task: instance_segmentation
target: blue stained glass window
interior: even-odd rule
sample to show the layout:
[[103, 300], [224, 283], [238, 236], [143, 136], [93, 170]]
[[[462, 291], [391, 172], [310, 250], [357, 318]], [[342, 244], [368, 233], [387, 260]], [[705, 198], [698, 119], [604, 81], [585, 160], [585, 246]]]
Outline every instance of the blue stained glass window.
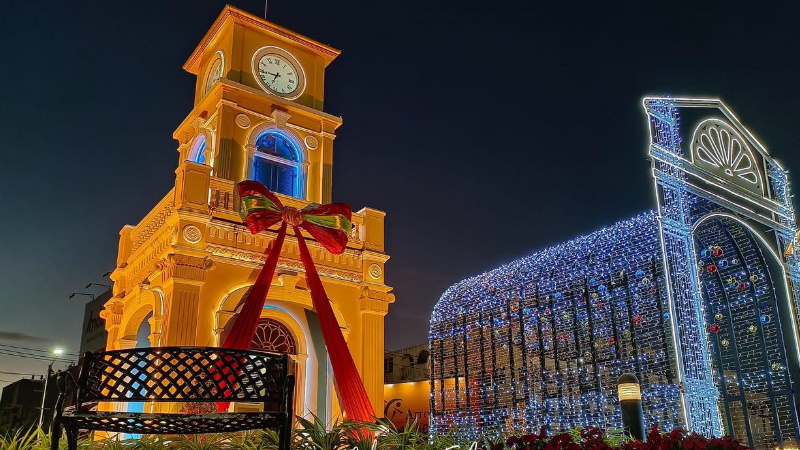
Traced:
[[257, 139], [256, 144], [257, 150], [262, 153], [272, 155], [290, 161], [298, 162], [299, 158], [293, 144], [283, 136], [276, 133], [271, 133], [264, 133]]
[[256, 142], [256, 152], [253, 164], [253, 178], [266, 186], [271, 191], [296, 197], [301, 197], [300, 182], [300, 154], [295, 145], [286, 137], [276, 132], [266, 132], [259, 136]]

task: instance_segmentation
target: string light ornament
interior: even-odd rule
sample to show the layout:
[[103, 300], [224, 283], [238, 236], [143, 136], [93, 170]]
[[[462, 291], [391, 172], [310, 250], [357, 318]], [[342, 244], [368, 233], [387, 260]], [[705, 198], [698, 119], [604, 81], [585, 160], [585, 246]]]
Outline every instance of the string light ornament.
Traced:
[[[431, 368], [431, 433], [457, 432], [464, 440], [538, 431], [542, 425], [555, 432], [588, 425], [614, 429], [622, 426], [616, 382], [622, 373], [632, 373], [639, 379], [646, 427], [657, 425], [662, 429], [680, 427], [708, 435], [731, 434], [758, 449], [797, 444], [798, 422], [792, 392], [787, 350], [797, 353], [798, 343], [791, 331], [797, 318], [782, 316], [780, 303], [800, 298], [800, 266], [796, 254], [785, 263], [792, 290], [786, 296], [781, 272], [772, 272], [760, 236], [745, 220], [744, 209], [733, 204], [724, 187], [705, 191], [694, 188], [696, 173], [689, 171], [674, 99], [649, 99], [645, 101], [651, 128], [651, 153], [659, 209], [531, 255], [449, 287], [434, 308], [430, 328]], [[791, 243], [795, 226], [785, 172], [765, 156], [771, 192], [783, 192], [770, 201], [779, 205], [783, 229], [772, 223], [781, 249]], [[724, 121], [715, 120], [715, 131], [724, 130]]]
[[450, 287], [434, 310], [431, 325], [433, 424], [443, 431], [455, 426], [459, 433], [473, 439], [483, 435], [498, 435], [510, 430], [532, 432], [545, 425], [556, 431], [589, 424], [614, 429], [622, 426], [616, 389], [621, 373], [634, 373], [641, 381], [642, 396], [646, 398], [645, 415], [652, 422], [667, 428], [679, 426], [679, 388], [675, 378], [675, 364], [667, 350], [671, 332], [664, 324], [666, 296], [663, 280], [657, 217], [653, 211], [531, 256]]

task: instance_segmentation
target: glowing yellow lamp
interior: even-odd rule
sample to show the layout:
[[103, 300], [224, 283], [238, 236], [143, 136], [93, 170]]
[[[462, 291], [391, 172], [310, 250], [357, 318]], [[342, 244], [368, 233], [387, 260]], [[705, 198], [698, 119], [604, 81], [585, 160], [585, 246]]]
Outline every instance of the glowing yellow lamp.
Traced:
[[641, 401], [641, 392], [639, 384], [636, 382], [632, 383], [622, 383], [618, 385], [618, 392], [620, 401]]
[[622, 416], [622, 422], [623, 426], [636, 440], [643, 441], [645, 437], [644, 433], [645, 427], [642, 405], [642, 397], [638, 378], [632, 374], [627, 373], [621, 375], [618, 380], [618, 392]]

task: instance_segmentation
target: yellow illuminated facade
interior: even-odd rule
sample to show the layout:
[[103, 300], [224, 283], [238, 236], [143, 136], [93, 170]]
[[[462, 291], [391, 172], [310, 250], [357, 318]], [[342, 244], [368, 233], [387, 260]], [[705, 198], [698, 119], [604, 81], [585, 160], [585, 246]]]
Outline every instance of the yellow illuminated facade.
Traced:
[[[146, 346], [218, 346], [241, 298], [255, 279], [275, 231], [252, 235], [239, 219], [235, 183], [245, 179], [257, 179], [279, 194], [284, 205], [300, 208], [312, 203], [331, 202], [333, 143], [341, 118], [323, 112], [325, 68], [339, 55], [339, 51], [255, 16], [229, 6], [224, 9], [183, 67], [197, 77], [194, 107], [174, 133], [178, 154], [174, 188], [136, 225], [121, 229], [112, 300], [108, 301], [103, 312], [108, 332], [108, 350], [142, 346], [136, 335], [149, 326]], [[384, 250], [384, 212], [365, 207], [353, 213], [353, 230], [346, 252], [334, 256], [310, 239], [309, 247], [375, 411], [383, 410], [384, 317], [394, 298], [384, 280], [384, 266], [389, 257]], [[253, 347], [289, 352], [297, 363], [296, 413], [332, 418], [340, 414], [324, 343], [319, 329], [294, 237], [287, 236]], [[142, 405], [144, 411], [172, 409], [176, 406]]]

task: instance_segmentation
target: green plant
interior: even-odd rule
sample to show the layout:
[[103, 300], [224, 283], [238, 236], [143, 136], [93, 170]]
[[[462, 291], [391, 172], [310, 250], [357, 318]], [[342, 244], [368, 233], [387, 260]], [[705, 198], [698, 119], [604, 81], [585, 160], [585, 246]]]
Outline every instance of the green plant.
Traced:
[[343, 450], [347, 448], [348, 442], [346, 434], [348, 429], [340, 423], [334, 424], [328, 427], [322, 419], [315, 415], [312, 415], [312, 420], [297, 416], [297, 421], [299, 426], [292, 441], [292, 448], [299, 450]]
[[213, 434], [189, 435], [181, 435], [171, 442], [172, 446], [179, 449], [190, 450], [219, 450], [223, 448], [223, 445], [231, 439], [231, 435], [223, 433], [215, 433]]
[[0, 447], [4, 450], [41, 450], [41, 439], [45, 434], [41, 428], [25, 430], [18, 430], [12, 434], [8, 434], [0, 438]]
[[236, 434], [232, 437], [226, 448], [233, 450], [277, 450], [279, 441], [278, 437], [278, 433], [272, 430], [248, 430]]
[[142, 435], [139, 439], [126, 441], [125, 442], [133, 441], [134, 445], [131, 447], [125, 447], [123, 448], [134, 450], [164, 450], [166, 447], [166, 445], [163, 437], [159, 435]]

